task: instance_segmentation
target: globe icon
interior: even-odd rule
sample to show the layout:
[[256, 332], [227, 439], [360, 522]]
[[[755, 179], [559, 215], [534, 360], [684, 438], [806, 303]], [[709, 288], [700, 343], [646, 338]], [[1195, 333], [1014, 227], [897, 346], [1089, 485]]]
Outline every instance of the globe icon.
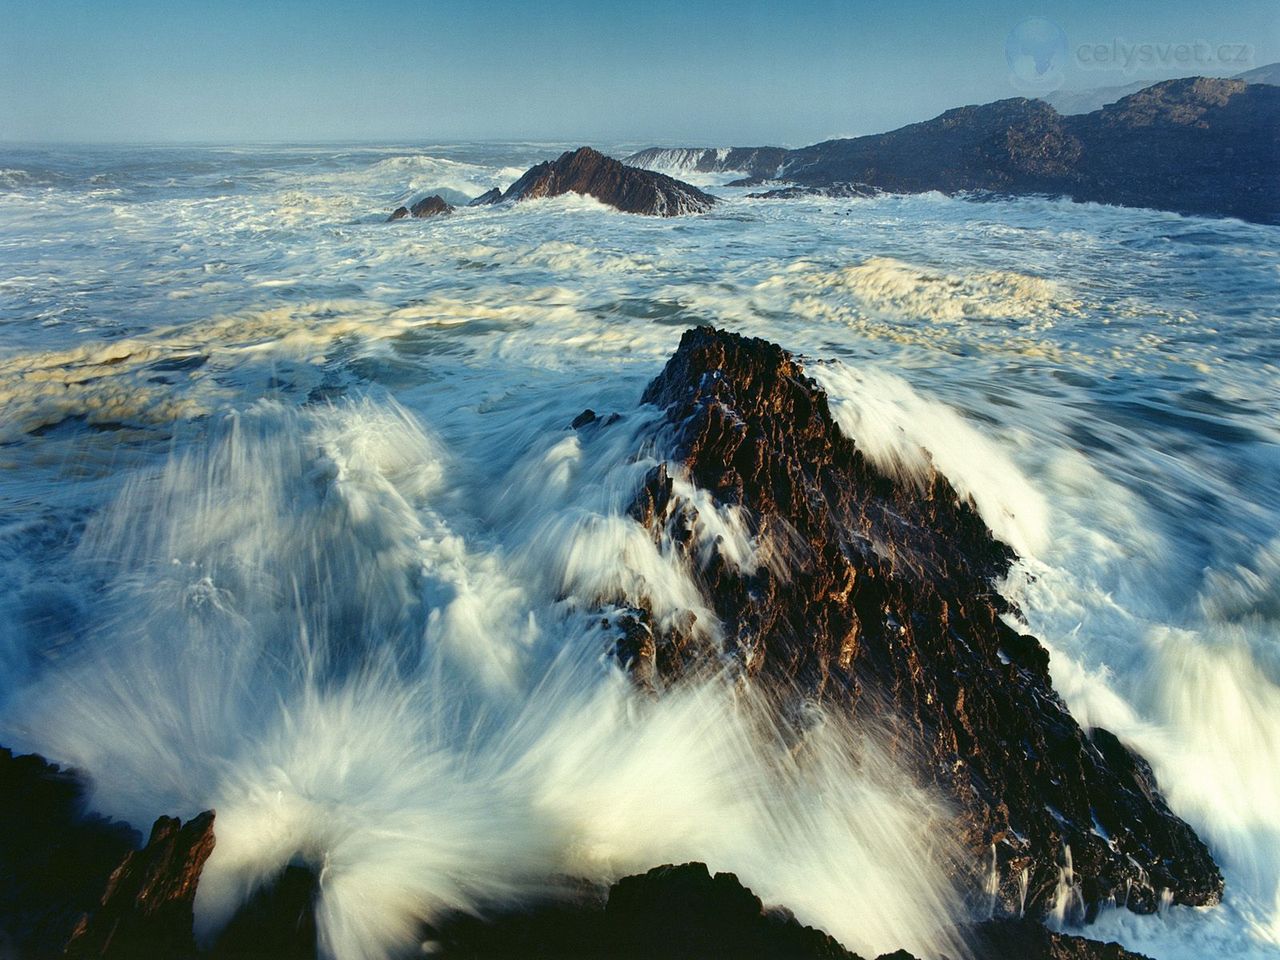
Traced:
[[1013, 27], [1005, 41], [1005, 54], [1010, 70], [1010, 79], [1016, 88], [1048, 93], [1062, 85], [1067, 55], [1067, 38], [1061, 27], [1053, 21], [1043, 18], [1028, 18]]

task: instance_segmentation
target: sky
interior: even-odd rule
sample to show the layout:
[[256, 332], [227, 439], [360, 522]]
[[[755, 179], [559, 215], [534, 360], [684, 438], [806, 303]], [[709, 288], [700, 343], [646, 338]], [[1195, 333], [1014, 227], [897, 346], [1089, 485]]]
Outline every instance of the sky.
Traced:
[[[1226, 75], [1280, 60], [1280, 4], [1272, 0], [1181, 0], [965, 3], [717, 0], [595, 0], [365, 0], [0, 0], [0, 142], [192, 142], [511, 139], [796, 146], [832, 137], [877, 132], [934, 116], [948, 107], [1022, 95], [1004, 48], [1011, 30], [1028, 18], [1045, 18], [1060, 28], [1067, 42], [1060, 80], [1065, 88], [1108, 86], [1196, 73]], [[1094, 51], [1142, 43], [1156, 45], [1146, 64], [1098, 63]], [[1158, 51], [1199, 43], [1230, 61], [1183, 66]]]

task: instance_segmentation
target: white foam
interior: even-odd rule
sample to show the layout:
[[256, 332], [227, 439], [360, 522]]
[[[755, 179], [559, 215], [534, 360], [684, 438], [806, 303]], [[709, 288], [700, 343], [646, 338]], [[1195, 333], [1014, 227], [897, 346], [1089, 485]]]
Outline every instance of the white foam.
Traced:
[[995, 535], [1026, 557], [1041, 551], [1049, 534], [1049, 513], [1043, 497], [1007, 454], [945, 404], [925, 398], [900, 378], [870, 366], [852, 367], [833, 361], [806, 365], [806, 370], [826, 391], [836, 423], [874, 463], [905, 481], [919, 483], [935, 468], [946, 477], [961, 496], [970, 498]]

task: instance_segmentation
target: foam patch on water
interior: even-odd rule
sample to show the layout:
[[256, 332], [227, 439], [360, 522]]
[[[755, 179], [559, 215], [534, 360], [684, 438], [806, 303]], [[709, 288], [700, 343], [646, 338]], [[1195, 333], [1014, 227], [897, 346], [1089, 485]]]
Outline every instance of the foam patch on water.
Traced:
[[1079, 313], [1083, 305], [1055, 281], [1006, 270], [991, 270], [952, 274], [918, 266], [888, 257], [871, 257], [861, 263], [831, 272], [810, 274], [804, 280], [820, 288], [847, 288], [869, 308], [932, 321], [985, 320], [1011, 319], [1048, 321], [1054, 315]]

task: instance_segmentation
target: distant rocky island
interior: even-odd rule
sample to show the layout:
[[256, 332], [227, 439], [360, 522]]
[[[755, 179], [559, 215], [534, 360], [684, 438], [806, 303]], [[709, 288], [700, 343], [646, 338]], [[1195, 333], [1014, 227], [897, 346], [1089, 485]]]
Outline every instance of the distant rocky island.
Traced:
[[[793, 150], [759, 147], [722, 150], [653, 148], [629, 156], [626, 162], [659, 168], [746, 173], [734, 184], [827, 189], [855, 183], [886, 192], [912, 193], [929, 191], [1059, 195], [1076, 200], [1214, 216], [1230, 216], [1261, 223], [1280, 223], [1280, 87], [1238, 79], [1193, 77], [1154, 84], [1091, 113], [1065, 117], [1045, 101], [1017, 98], [949, 110], [935, 118], [882, 134], [828, 141]], [[754, 157], [741, 167], [730, 165]]]
[[[584, 145], [530, 169], [504, 192], [494, 189], [472, 200], [467, 206], [482, 206], [559, 196], [571, 193], [592, 197], [623, 212], [667, 217], [707, 211], [717, 202], [716, 198], [691, 185], [664, 174], [625, 164]], [[417, 202], [411, 208], [399, 207], [390, 216], [391, 221], [407, 217], [424, 218], [444, 215], [453, 212], [453, 207], [437, 195]]]

